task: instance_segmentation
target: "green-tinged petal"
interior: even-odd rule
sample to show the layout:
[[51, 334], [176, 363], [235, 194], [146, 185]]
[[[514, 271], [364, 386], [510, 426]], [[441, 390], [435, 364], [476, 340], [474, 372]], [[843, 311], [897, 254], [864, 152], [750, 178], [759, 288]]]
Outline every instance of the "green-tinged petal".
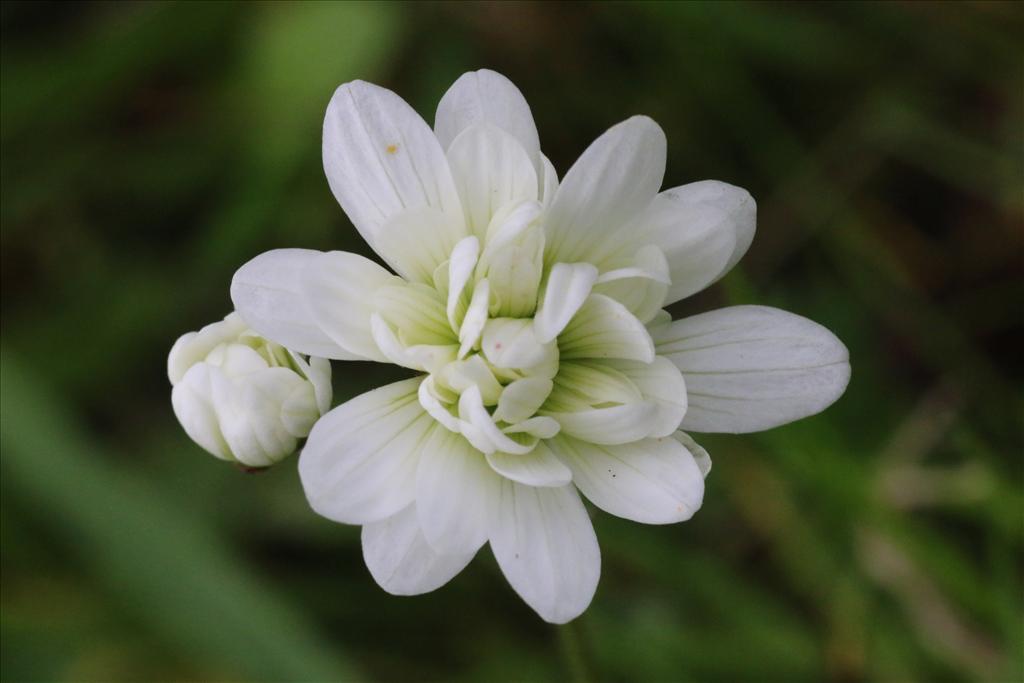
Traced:
[[644, 325], [620, 303], [604, 295], [592, 293], [558, 339], [562, 359], [597, 358], [613, 358], [651, 362], [654, 357], [654, 346]]

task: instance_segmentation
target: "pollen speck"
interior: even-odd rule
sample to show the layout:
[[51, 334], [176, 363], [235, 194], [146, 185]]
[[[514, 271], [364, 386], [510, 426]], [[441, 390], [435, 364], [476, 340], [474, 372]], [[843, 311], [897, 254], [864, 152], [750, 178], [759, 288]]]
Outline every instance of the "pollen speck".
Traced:
[[397, 153], [398, 149], [398, 145], [396, 144], [389, 144], [386, 148], [387, 153], [392, 155]]

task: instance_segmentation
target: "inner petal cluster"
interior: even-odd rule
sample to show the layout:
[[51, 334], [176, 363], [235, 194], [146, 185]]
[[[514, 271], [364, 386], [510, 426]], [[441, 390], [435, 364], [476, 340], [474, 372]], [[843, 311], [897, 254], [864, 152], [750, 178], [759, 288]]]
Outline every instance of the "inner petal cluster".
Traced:
[[[629, 308], [617, 299], [614, 284], [636, 278], [651, 280], [647, 270], [625, 267], [602, 276], [591, 263], [546, 263], [542, 205], [535, 201], [517, 201], [495, 210], [481, 237], [474, 234], [460, 239], [426, 282], [398, 281], [377, 288], [370, 327], [375, 344], [390, 361], [428, 374], [419, 387], [418, 400], [427, 413], [447, 429], [462, 436], [481, 453], [529, 454], [540, 442], [561, 432], [597, 443], [620, 443], [673, 432], [685, 409], [683, 377], [668, 363], [658, 363], [654, 375], [648, 366], [656, 361], [651, 336], [630, 308], [639, 308], [648, 319], [661, 307], [664, 288], [645, 288], [646, 295]], [[640, 257], [656, 261], [660, 254], [643, 253]]]

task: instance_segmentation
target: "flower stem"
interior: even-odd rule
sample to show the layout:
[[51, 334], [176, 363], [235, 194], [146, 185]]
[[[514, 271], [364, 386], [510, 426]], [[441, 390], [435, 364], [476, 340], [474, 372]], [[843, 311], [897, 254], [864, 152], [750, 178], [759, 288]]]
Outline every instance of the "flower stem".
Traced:
[[588, 671], [583, 645], [583, 639], [578, 626], [578, 620], [558, 627], [560, 646], [565, 665], [569, 675], [569, 680], [573, 683], [589, 683], [593, 680]]

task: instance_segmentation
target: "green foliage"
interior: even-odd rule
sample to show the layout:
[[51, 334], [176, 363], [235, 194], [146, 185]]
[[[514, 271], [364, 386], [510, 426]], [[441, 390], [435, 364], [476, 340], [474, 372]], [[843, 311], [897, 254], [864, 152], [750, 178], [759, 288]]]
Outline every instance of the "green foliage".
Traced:
[[[1024, 66], [1019, 58], [1024, 15], [1016, 5], [959, 3], [311, 3], [83, 3], [52, 5], [5, 3], [0, 11], [0, 203], [3, 305], [0, 662], [3, 680], [421, 680], [1015, 681], [1024, 679], [1022, 397]], [[202, 453], [181, 432], [170, 409], [165, 357], [176, 336], [225, 315], [233, 269], [264, 249], [288, 246], [368, 252], [331, 197], [319, 160], [322, 113], [336, 85], [356, 77], [392, 87], [429, 119], [445, 87], [463, 71], [486, 66], [506, 73], [528, 95], [546, 151], [561, 173], [602, 129], [634, 113], [649, 113], [665, 128], [670, 144], [667, 185], [714, 177], [749, 188], [759, 203], [758, 236], [740, 267], [712, 289], [674, 307], [678, 316], [736, 302], [777, 305], [822, 322], [848, 343], [854, 371], [848, 394], [825, 414], [760, 435], [697, 437], [714, 459], [703, 510], [687, 524], [649, 528], [596, 514], [604, 572], [593, 606], [571, 627], [546, 626], [510, 591], [487, 550], [449, 586], [425, 597], [396, 598], [379, 591], [361, 563], [358, 531], [319, 519], [307, 507], [291, 460], [261, 475], [246, 475]], [[370, 363], [335, 365], [337, 401], [401, 376], [395, 369]]]

